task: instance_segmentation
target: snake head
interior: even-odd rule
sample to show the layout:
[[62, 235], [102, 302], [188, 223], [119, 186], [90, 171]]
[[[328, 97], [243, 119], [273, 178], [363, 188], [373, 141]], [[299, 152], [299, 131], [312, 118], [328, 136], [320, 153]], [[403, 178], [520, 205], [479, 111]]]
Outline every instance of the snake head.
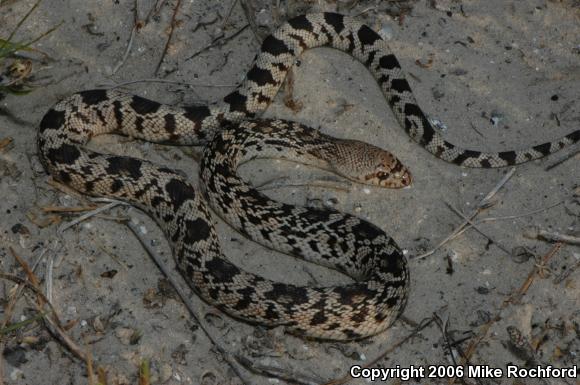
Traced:
[[402, 162], [389, 152], [379, 149], [380, 151], [377, 155], [377, 162], [376, 162], [373, 170], [365, 175], [365, 179], [364, 183], [389, 188], [403, 188], [412, 185], [412, 176], [410, 172]]
[[412, 177], [410, 171], [404, 166], [402, 162], [389, 152], [371, 144], [354, 140], [347, 140], [334, 138], [335, 146], [331, 152], [330, 157], [330, 162], [334, 167], [334, 172], [359, 183], [388, 188], [403, 188], [411, 185], [412, 181]]

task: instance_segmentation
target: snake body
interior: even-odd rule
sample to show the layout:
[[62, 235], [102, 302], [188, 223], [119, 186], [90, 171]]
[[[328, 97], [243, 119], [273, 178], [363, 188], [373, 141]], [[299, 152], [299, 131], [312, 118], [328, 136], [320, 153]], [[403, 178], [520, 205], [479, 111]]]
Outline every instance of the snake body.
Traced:
[[[378, 33], [353, 19], [334, 13], [301, 15], [288, 21], [264, 41], [260, 52], [243, 82], [219, 103], [207, 106], [174, 107], [117, 91], [96, 90], [79, 92], [59, 102], [45, 114], [41, 122], [38, 137], [39, 156], [49, 173], [56, 179], [86, 194], [120, 198], [138, 206], [154, 218], [163, 230], [171, 245], [180, 271], [193, 287], [205, 300], [242, 319], [272, 326], [283, 325], [298, 333], [319, 338], [350, 339], [373, 335], [389, 326], [406, 303], [409, 277], [405, 259], [394, 241], [379, 228], [354, 216], [333, 211], [301, 208], [276, 202], [262, 195], [235, 175], [237, 164], [253, 157], [285, 154], [295, 160], [322, 165], [350, 178], [355, 168], [364, 169], [365, 176], [352, 178], [390, 187], [400, 187], [410, 183], [410, 175], [396, 158], [371, 146], [344, 142], [325, 137], [306, 127], [291, 122], [255, 120], [271, 102], [296, 58], [306, 49], [322, 46], [330, 46], [350, 54], [364, 64], [375, 77], [396, 117], [411, 138], [441, 159], [469, 167], [501, 167], [540, 158], [580, 139], [580, 130], [557, 140], [523, 150], [488, 153], [462, 149], [444, 140], [419, 108], [397, 60]], [[140, 159], [98, 153], [84, 147], [92, 136], [114, 133], [160, 143], [206, 146], [201, 175], [205, 192], [219, 214], [253, 239], [265, 245], [345, 272], [357, 280], [354, 284], [323, 288], [300, 287], [271, 281], [240, 269], [228, 261], [223, 255], [203, 197], [177, 172]], [[336, 158], [336, 154], [346, 155], [347, 163]], [[355, 161], [363, 167], [351, 167]]]
[[[242, 316], [272, 326], [280, 324], [297, 333], [329, 339], [353, 339], [374, 334], [389, 326], [406, 303], [409, 276], [405, 259], [396, 243], [378, 227], [355, 216], [328, 209], [317, 209], [290, 205], [275, 201], [259, 192], [237, 175], [236, 170], [240, 164], [253, 159], [267, 157], [283, 158], [333, 171], [339, 169], [351, 151], [361, 150], [358, 143], [326, 136], [313, 129], [297, 123], [278, 120], [259, 120], [225, 127], [204, 150], [204, 155], [200, 165], [201, 186], [212, 208], [230, 225], [256, 242], [268, 247], [344, 273], [355, 279], [353, 284], [331, 287], [301, 287], [273, 282], [249, 273], [228, 272], [228, 282], [243, 292], [244, 306], [236, 306], [245, 312]], [[354, 154], [352, 160], [358, 159], [358, 155]]]

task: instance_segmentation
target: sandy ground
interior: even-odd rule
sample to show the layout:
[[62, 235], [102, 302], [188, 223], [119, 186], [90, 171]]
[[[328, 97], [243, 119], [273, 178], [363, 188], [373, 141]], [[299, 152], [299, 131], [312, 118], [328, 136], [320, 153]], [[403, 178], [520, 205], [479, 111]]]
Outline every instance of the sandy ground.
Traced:
[[[209, 333], [228, 352], [302, 383], [322, 383], [348, 373], [351, 365], [364, 365], [387, 352], [373, 367], [450, 365], [469, 355], [469, 363], [505, 369], [507, 364], [570, 367], [580, 362], [580, 269], [560, 277], [580, 261], [580, 248], [565, 244], [548, 259], [555, 245], [522, 236], [527, 225], [570, 235], [580, 230], [578, 156], [546, 171], [561, 154], [518, 167], [477, 220], [489, 217], [522, 216], [486, 222], [468, 230], [426, 258], [412, 258], [432, 249], [464, 221], [448, 205], [469, 215], [510, 169], [471, 170], [444, 163], [414, 144], [399, 127], [370, 74], [349, 56], [329, 49], [307, 51], [294, 71], [295, 112], [284, 104], [284, 90], [265, 115], [301, 121], [336, 136], [356, 138], [391, 150], [414, 171], [413, 188], [395, 191], [346, 184], [346, 189], [316, 187], [316, 181], [330, 177], [323, 172], [280, 162], [253, 162], [241, 171], [257, 185], [286, 174], [291, 178], [266, 191], [273, 197], [298, 204], [329, 204], [367, 219], [384, 229], [408, 252], [412, 280], [411, 295], [403, 317], [389, 330], [365, 341], [348, 343], [308, 341], [285, 334], [283, 330], [266, 330], [231, 319], [189, 294]], [[144, 82], [125, 86], [126, 90], [169, 104], [205, 103], [225, 96], [244, 75], [260, 45], [252, 28], [242, 29], [249, 21], [239, 3], [223, 2], [182, 1], [172, 39], [158, 71], [176, 1], [169, 1], [135, 34], [128, 57], [117, 70], [127, 49], [133, 23], [133, 1], [45, 0], [17, 33], [17, 39], [27, 40], [63, 21], [62, 26], [34, 46], [52, 58], [33, 62], [33, 83], [42, 85], [26, 96], [5, 95], [0, 104], [0, 140], [12, 137], [13, 143], [0, 150], [0, 271], [25, 276], [13, 253], [34, 266], [43, 288], [51, 282], [49, 296], [72, 340], [91, 355], [95, 365], [108, 373], [108, 384], [137, 384], [139, 362], [149, 360], [154, 384], [238, 384], [237, 376], [170, 288], [129, 228], [116, 220], [128, 216], [136, 220], [150, 243], [166, 260], [178, 280], [165, 238], [151, 220], [136, 210], [112, 209], [58, 234], [59, 226], [79, 216], [75, 213], [43, 213], [42, 207], [85, 206], [87, 201], [52, 187], [35, 154], [36, 127], [46, 110], [59, 99], [79, 90], [153, 78], [196, 85]], [[575, 1], [434, 1], [410, 2], [338, 2], [344, 13], [355, 15], [385, 35], [408, 73], [420, 104], [428, 114], [444, 123], [448, 140], [466, 147], [495, 151], [541, 143], [580, 128], [580, 7]], [[32, 322], [4, 336], [3, 381], [7, 384], [89, 384], [86, 365], [48, 333], [43, 323]], [[273, 279], [305, 284], [345, 282], [339, 274], [269, 251], [244, 238], [215, 219], [225, 252], [238, 264]], [[94, 148], [146, 158], [183, 170], [196, 182], [199, 150], [159, 146], [111, 136], [94, 140]], [[34, 2], [21, 0], [0, 7], [0, 37], [6, 37]], [[284, 6], [262, 10], [258, 4], [250, 20], [270, 28], [287, 17]], [[10, 317], [12, 323], [36, 317], [34, 296], [22, 295]], [[233, 360], [247, 384], [273, 384], [285, 381], [252, 372]], [[0, 286], [0, 314], [4, 318], [13, 283], [5, 279]], [[437, 313], [439, 318], [411, 339], [399, 344], [423, 320]], [[466, 384], [519, 383], [514, 379], [464, 379]], [[508, 326], [521, 333], [521, 350], [509, 344]], [[154, 1], [139, 1], [138, 18], [144, 21]], [[529, 258], [510, 255], [515, 247], [528, 247]], [[335, 10], [338, 5], [317, 3], [313, 9]], [[507, 301], [526, 281], [525, 294]], [[444, 379], [423, 379], [420, 383], [449, 383]], [[577, 379], [539, 382], [579, 384]], [[404, 16], [395, 14], [407, 6]]]

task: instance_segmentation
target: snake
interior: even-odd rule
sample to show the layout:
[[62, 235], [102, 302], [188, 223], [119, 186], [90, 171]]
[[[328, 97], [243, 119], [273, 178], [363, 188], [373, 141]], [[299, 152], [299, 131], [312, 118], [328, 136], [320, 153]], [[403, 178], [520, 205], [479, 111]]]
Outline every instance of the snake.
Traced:
[[[445, 140], [418, 105], [399, 62], [383, 38], [369, 27], [350, 17], [335, 13], [317, 13], [298, 16], [287, 21], [263, 41], [260, 51], [242, 82], [221, 100], [207, 105], [171, 106], [116, 90], [101, 89], [78, 92], [58, 102], [41, 118], [37, 138], [39, 159], [54, 179], [84, 194], [122, 199], [142, 209], [159, 224], [170, 244], [177, 268], [195, 292], [208, 303], [241, 320], [270, 327], [281, 326], [301, 336], [334, 340], [351, 340], [372, 336], [388, 328], [406, 306], [409, 290], [409, 272], [404, 254], [395, 241], [377, 226], [359, 217], [331, 209], [294, 206], [275, 201], [262, 194], [237, 175], [237, 167], [246, 161], [261, 157], [280, 157], [326, 169], [357, 182], [392, 188], [408, 186], [412, 180], [409, 170], [391, 153], [366, 143], [330, 137], [296, 122], [260, 119], [261, 115], [273, 100], [291, 68], [305, 49], [326, 46], [345, 52], [364, 64], [375, 78], [397, 120], [413, 140], [440, 159], [463, 166], [487, 168], [509, 166], [540, 158], [580, 140], [580, 129], [557, 140], [520, 150], [484, 152], [460, 148]], [[276, 282], [237, 267], [222, 252], [211, 218], [208, 204], [237, 230], [266, 247], [335, 269], [352, 277], [354, 282], [343, 285], [314, 287]], [[181, 172], [137, 158], [96, 152], [86, 147], [91, 138], [103, 134], [117, 134], [161, 144], [205, 146], [200, 169], [201, 192], [186, 180]]]

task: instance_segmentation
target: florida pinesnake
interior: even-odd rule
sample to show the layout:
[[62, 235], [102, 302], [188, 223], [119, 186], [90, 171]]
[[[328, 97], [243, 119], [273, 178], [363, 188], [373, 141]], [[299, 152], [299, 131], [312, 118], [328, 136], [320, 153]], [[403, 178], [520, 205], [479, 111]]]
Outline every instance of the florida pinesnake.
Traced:
[[[395, 242], [376, 226], [354, 216], [334, 211], [297, 207], [276, 202], [259, 193], [237, 176], [235, 170], [240, 161], [266, 154], [292, 153], [298, 161], [318, 159], [334, 152], [321, 150], [323, 146], [337, 142], [299, 124], [281, 121], [255, 120], [270, 104], [295, 60], [307, 48], [330, 46], [350, 54], [366, 66], [376, 79], [397, 119], [412, 139], [443, 160], [470, 167], [502, 167], [540, 158], [580, 139], [580, 130], [558, 140], [524, 150], [486, 153], [458, 148], [445, 140], [433, 127], [417, 104], [399, 63], [382, 38], [370, 28], [350, 18], [334, 13], [300, 15], [288, 21], [264, 41], [260, 52], [242, 84], [220, 102], [210, 106], [173, 107], [121, 92], [98, 90], [80, 92], [56, 104], [42, 119], [38, 137], [39, 155], [45, 167], [54, 178], [86, 194], [121, 198], [139, 207], [155, 218], [169, 240], [180, 271], [202, 298], [229, 313], [245, 320], [270, 326], [283, 325], [296, 333], [320, 338], [351, 339], [372, 335], [388, 327], [404, 307], [408, 295], [409, 276], [405, 259]], [[107, 133], [116, 133], [155, 142], [188, 145], [206, 145], [201, 171], [204, 191], [217, 212], [239, 230], [264, 245], [343, 271], [357, 280], [354, 284], [323, 288], [301, 287], [271, 281], [238, 268], [223, 256], [203, 197], [177, 172], [140, 159], [102, 154], [86, 149], [85, 145], [91, 137]], [[398, 160], [387, 153], [357, 142], [361, 147], [371, 151], [374, 156], [359, 152], [358, 157], [364, 159], [367, 182], [397, 187], [410, 183], [410, 176]], [[323, 160], [324, 165], [333, 168], [331, 161]]]

